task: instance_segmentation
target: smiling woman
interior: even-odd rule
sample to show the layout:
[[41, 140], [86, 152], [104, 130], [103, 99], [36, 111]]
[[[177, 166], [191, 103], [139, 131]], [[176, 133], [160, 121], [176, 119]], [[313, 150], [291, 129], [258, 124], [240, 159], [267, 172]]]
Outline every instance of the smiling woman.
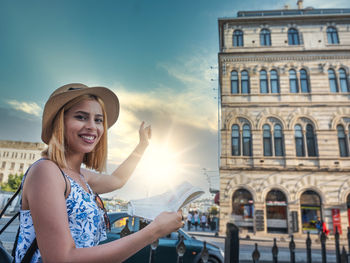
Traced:
[[[107, 129], [116, 122], [119, 114], [119, 101], [116, 95], [108, 89], [103, 87], [90, 87], [77, 83], [73, 83], [61, 87], [51, 95], [44, 108], [42, 126], [42, 139], [49, 146], [43, 153], [43, 158], [34, 163], [27, 171], [23, 178], [22, 187], [22, 199], [20, 213], [20, 226], [18, 238], [16, 242], [15, 262], [121, 262], [157, 239], [181, 227], [181, 213], [164, 212], [155, 218], [153, 222], [139, 232], [108, 244], [99, 245], [106, 237], [108, 226], [105, 210], [99, 201], [98, 194], [105, 193], [121, 188], [128, 180], [136, 167], [148, 145], [151, 134], [151, 126], [145, 127], [143, 121], [139, 129], [139, 143], [125, 161], [114, 171], [110, 175], [104, 174], [107, 152]], [[165, 163], [161, 158], [160, 163]], [[84, 163], [86, 168], [81, 167]]]

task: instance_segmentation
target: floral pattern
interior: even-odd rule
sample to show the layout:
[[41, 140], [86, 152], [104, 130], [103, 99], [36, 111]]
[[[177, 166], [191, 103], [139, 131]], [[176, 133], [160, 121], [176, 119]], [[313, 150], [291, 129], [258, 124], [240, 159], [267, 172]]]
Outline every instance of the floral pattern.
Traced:
[[[99, 242], [106, 239], [106, 227], [104, 222], [103, 211], [97, 205], [95, 201], [95, 197], [89, 185], [85, 181], [90, 193], [88, 193], [76, 182], [73, 179], [66, 175], [70, 182], [71, 190], [69, 195], [66, 200], [67, 211], [70, 231], [75, 242], [76, 247], [82, 248], [83, 247], [89, 247], [98, 245]], [[19, 234], [15, 258], [15, 262], [20, 262], [31, 244], [35, 237], [35, 232], [31, 215], [30, 210], [20, 210], [20, 232]], [[39, 248], [34, 254], [31, 262], [42, 262]]]

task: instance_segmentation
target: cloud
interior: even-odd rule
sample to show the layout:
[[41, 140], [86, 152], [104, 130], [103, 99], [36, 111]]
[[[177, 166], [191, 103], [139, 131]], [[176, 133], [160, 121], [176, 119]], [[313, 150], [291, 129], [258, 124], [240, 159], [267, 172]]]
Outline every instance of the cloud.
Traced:
[[[121, 105], [120, 116], [118, 122], [109, 131], [109, 162], [115, 165], [126, 158], [138, 141], [138, 129], [140, 124], [143, 120], [152, 125], [153, 133], [153, 138], [159, 145], [163, 142], [171, 142], [172, 146], [184, 149], [193, 148], [189, 151], [193, 155], [201, 155], [195, 152], [198, 145], [205, 144], [209, 136], [214, 142], [217, 135], [217, 102], [214, 98], [217, 91], [212, 91], [217, 84], [211, 81], [212, 78], [216, 78], [217, 71], [209, 68], [217, 63], [215, 54], [211, 57], [208, 52], [202, 51], [192, 56], [180, 58], [174, 63], [162, 62], [158, 63], [158, 68], [167, 72], [169, 77], [173, 79], [172, 84], [164, 83], [158, 83], [157, 87], [150, 91], [131, 91], [119, 82], [108, 86], [118, 95]], [[177, 89], [173, 87], [169, 85], [178, 85]], [[195, 164], [197, 169], [199, 164]]]
[[42, 110], [40, 106], [34, 102], [20, 102], [16, 100], [7, 100], [6, 102], [14, 109], [20, 111], [25, 112], [25, 113], [39, 117], [40, 117]]

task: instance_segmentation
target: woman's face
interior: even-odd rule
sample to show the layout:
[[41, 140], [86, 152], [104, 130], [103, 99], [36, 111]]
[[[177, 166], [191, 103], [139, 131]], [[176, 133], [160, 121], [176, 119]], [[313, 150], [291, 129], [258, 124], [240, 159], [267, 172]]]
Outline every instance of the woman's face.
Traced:
[[102, 109], [100, 104], [96, 100], [90, 99], [92, 100], [84, 100], [78, 103], [71, 108], [66, 112], [64, 117], [65, 137], [66, 146], [70, 153], [88, 153], [92, 151], [99, 141], [104, 131], [104, 127], [103, 122], [104, 122]]

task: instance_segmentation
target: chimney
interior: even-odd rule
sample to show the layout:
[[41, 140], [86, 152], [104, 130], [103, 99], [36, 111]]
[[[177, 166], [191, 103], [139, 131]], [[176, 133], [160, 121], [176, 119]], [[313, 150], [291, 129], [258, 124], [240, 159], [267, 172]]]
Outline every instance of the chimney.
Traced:
[[298, 8], [299, 10], [303, 9], [303, 0], [298, 0], [297, 2]]

